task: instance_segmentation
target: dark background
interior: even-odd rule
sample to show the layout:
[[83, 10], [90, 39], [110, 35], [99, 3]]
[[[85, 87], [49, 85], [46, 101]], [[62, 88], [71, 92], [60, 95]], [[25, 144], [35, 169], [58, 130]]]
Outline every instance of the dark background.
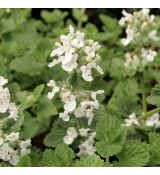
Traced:
[[[105, 9], [107, 8], [98, 9], [94, 9], [88, 8], [87, 10], [86, 8], [86, 13], [88, 16], [89, 22], [91, 22], [98, 26], [101, 26], [102, 25], [98, 17], [101, 14], [105, 14], [114, 18], [120, 19], [122, 16], [121, 12], [122, 12], [123, 9], [119, 8], [111, 8]], [[42, 10], [46, 10], [50, 11], [54, 10], [53, 8], [45, 9], [41, 9], [35, 8], [37, 9], [32, 9], [32, 17], [37, 19], [41, 19], [40, 14]], [[157, 9], [151, 9], [150, 8], [151, 14], [160, 15], [160, 9], [156, 8]], [[69, 14], [69, 18], [73, 19], [72, 14], [72, 9], [60, 9], [58, 10], [64, 11], [68, 11]], [[138, 8], [136, 9], [124, 9], [127, 11], [132, 13], [133, 12], [137, 10], [138, 10]]]

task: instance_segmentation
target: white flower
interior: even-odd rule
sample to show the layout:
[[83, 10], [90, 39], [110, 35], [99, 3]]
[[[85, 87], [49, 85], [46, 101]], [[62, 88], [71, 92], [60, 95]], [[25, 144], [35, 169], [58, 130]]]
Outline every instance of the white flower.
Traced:
[[84, 40], [85, 34], [80, 32], [81, 31], [77, 31], [75, 35], [76, 35], [75, 40], [74, 38], [71, 42], [72, 46], [79, 48], [85, 47], [84, 46]]
[[4, 88], [4, 90], [2, 86], [0, 86], [0, 113], [5, 113], [7, 110], [9, 106], [10, 100], [10, 94], [8, 88]]
[[63, 138], [64, 143], [68, 145], [69, 145], [73, 143], [74, 139], [78, 137], [78, 134], [75, 128], [73, 127], [69, 127], [67, 131], [67, 135]]
[[6, 136], [6, 140], [11, 141], [9, 142], [14, 142], [19, 139], [19, 132], [14, 133], [16, 132], [12, 132], [11, 134], [7, 135]]
[[88, 125], [91, 125], [92, 122], [94, 117], [93, 108], [91, 106], [91, 108], [86, 110], [86, 117], [88, 120]]
[[133, 14], [132, 16], [129, 12], [128, 14], [124, 9], [122, 12], [122, 14], [125, 16], [123, 17], [119, 20], [119, 24], [120, 26], [124, 26], [126, 22], [132, 22], [133, 18]]
[[4, 160], [2, 161], [7, 161], [11, 158], [10, 153], [13, 149], [7, 144], [9, 143], [4, 143], [0, 148], [0, 159]]
[[130, 127], [131, 125], [136, 124], [134, 125], [139, 125], [139, 123], [136, 117], [135, 113], [133, 113], [129, 115], [127, 119], [125, 119], [125, 124], [122, 124], [122, 126]]
[[101, 46], [100, 46], [98, 42], [94, 42], [91, 46], [85, 46], [85, 50], [86, 54], [90, 57], [95, 57], [96, 53], [95, 52], [100, 49]]
[[17, 151], [14, 151], [11, 155], [11, 159], [10, 157], [9, 162], [10, 164], [15, 166], [16, 164], [17, 166], [18, 161], [19, 163], [20, 157], [21, 156], [17, 155]]
[[132, 29], [127, 28], [126, 30], [127, 38], [123, 38], [121, 41], [124, 46], [126, 46], [134, 39], [135, 35], [135, 31]]
[[72, 92], [70, 91], [64, 91], [62, 94], [62, 100], [64, 103], [64, 108], [66, 112], [73, 112], [76, 107], [76, 97], [70, 93]]
[[26, 155], [30, 153], [30, 149], [28, 148], [31, 144], [31, 140], [29, 139], [25, 140], [27, 141], [21, 141], [19, 145], [21, 149], [21, 156], [22, 156]]
[[0, 77], [0, 86], [2, 86], [8, 83], [8, 80], [1, 76]]
[[93, 92], [92, 91], [91, 96], [94, 101], [97, 101], [97, 99], [96, 99], [98, 94], [99, 95], [100, 95], [104, 93], [104, 90], [99, 90], [95, 92]]
[[0, 144], [1, 146], [4, 142], [4, 140], [1, 136], [0, 138]]
[[31, 141], [32, 140], [28, 139], [24, 141], [21, 141], [19, 145], [21, 149], [22, 148], [23, 149], [29, 147], [31, 145]]
[[78, 130], [80, 131], [79, 132], [81, 136], [86, 137], [88, 136], [88, 131], [90, 131], [90, 128], [84, 129], [86, 128], [82, 128]]
[[84, 80], [88, 81], [92, 81], [93, 79], [92, 75], [91, 74], [91, 68], [88, 66], [87, 66], [84, 65], [80, 67], [80, 69], [82, 72], [82, 76]]
[[8, 118], [13, 119], [16, 121], [18, 117], [18, 110], [15, 104], [16, 103], [10, 103], [8, 108], [10, 115], [9, 114]]
[[59, 113], [59, 117], [63, 119], [65, 121], [69, 121], [69, 117], [70, 118], [68, 114], [68, 112], [64, 111], [63, 113]]
[[22, 148], [21, 151], [21, 156], [26, 156], [24, 155], [30, 154], [31, 150], [27, 148]]
[[71, 61], [65, 62], [62, 61], [62, 68], [66, 71], [70, 72], [77, 68], [78, 66], [77, 60], [78, 56], [77, 54], [73, 54], [71, 59], [69, 60]]
[[104, 73], [102, 69], [98, 64], [97, 66], [97, 61], [101, 60], [100, 59], [100, 57], [97, 53], [95, 59], [90, 62], [86, 65], [81, 66], [80, 69], [82, 72], [82, 76], [84, 80], [88, 81], [92, 81], [93, 79], [92, 75], [90, 74], [92, 73], [91, 70], [93, 68], [97, 70], [100, 74], [103, 74]]
[[155, 128], [159, 128], [160, 126], [160, 118], [159, 113], [157, 113], [151, 116], [152, 117], [147, 118], [146, 122], [146, 126], [150, 127], [154, 127], [155, 125]]
[[79, 145], [79, 149], [80, 149], [77, 155], [79, 157], [83, 156], [84, 155], [88, 155], [86, 154], [90, 155], [93, 155], [95, 153], [96, 149], [94, 145], [95, 142], [94, 139], [96, 135], [96, 134], [94, 131], [93, 134], [92, 132], [86, 141]]
[[50, 80], [50, 81], [47, 85], [50, 87], [52, 87], [52, 92], [49, 92], [48, 94], [48, 98], [51, 99], [52, 99], [57, 92], [59, 92], [60, 89], [57, 85], [56, 87], [56, 82], [54, 80]]
[[80, 106], [81, 107], [76, 108], [74, 112], [74, 115], [78, 118], [86, 116], [85, 115], [86, 109]]
[[148, 37], [154, 41], [159, 41], [160, 39], [158, 36], [157, 38], [157, 30], [151, 30], [153, 31], [149, 32], [148, 36], [150, 36]]
[[144, 49], [146, 48], [142, 48], [141, 53], [142, 51], [142, 57], [146, 59], [148, 62], [152, 62], [157, 55], [157, 52], [153, 50], [149, 49], [149, 50]]

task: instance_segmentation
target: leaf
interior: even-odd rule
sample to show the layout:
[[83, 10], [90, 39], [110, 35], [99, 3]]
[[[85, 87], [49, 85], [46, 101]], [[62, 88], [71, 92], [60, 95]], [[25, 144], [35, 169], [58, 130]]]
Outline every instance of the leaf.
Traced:
[[17, 92], [17, 93], [16, 95], [18, 100], [21, 104], [21, 109], [24, 109], [22, 110], [29, 108], [35, 104], [37, 102], [41, 95], [44, 88], [44, 85], [42, 84], [40, 85], [39, 85], [32, 91], [34, 92], [25, 91], [21, 91]]
[[147, 165], [148, 162], [150, 157], [149, 158], [149, 153], [147, 149], [146, 150], [146, 145], [140, 141], [138, 140], [133, 140], [128, 142], [127, 141], [126, 145], [125, 145], [120, 153], [116, 155], [119, 160], [119, 162], [115, 162], [114, 164], [115, 166], [124, 167], [139, 167]]
[[160, 165], [160, 134], [156, 133], [149, 133], [149, 140], [148, 149], [150, 153], [150, 158], [149, 165], [151, 165], [155, 166]]
[[57, 9], [53, 10], [52, 12], [46, 11], [48, 10], [43, 10], [41, 13], [41, 17], [46, 21], [44, 22], [51, 23], [58, 22], [63, 20], [68, 14], [68, 12], [63, 12]]
[[32, 165], [31, 164], [31, 160], [29, 156], [23, 156], [22, 158], [21, 156], [19, 163], [18, 161], [17, 167], [31, 167]]
[[48, 129], [48, 126], [46, 126], [46, 123], [44, 123], [38, 122], [40, 121], [36, 118], [38, 117], [32, 117], [30, 113], [28, 112], [24, 112], [24, 120], [22, 128], [23, 126], [23, 131], [22, 129], [21, 134], [22, 138], [26, 139], [35, 137], [36, 136], [42, 133]]
[[32, 76], [39, 75], [42, 71], [44, 69], [45, 63], [39, 62], [36, 58], [36, 56], [30, 53], [24, 53], [26, 54], [21, 57], [17, 58], [12, 61], [11, 62], [9, 66], [11, 70], [13, 70], [21, 73], [28, 74], [30, 76]]
[[138, 97], [139, 89], [138, 84], [136, 79], [134, 78], [129, 78], [119, 82], [114, 90], [114, 92], [107, 105], [108, 109], [115, 112], [120, 115], [122, 116], [126, 116], [126, 117], [132, 113], [133, 113], [134, 110], [135, 113], [139, 113], [140, 109], [139, 102], [139, 95]]
[[44, 140], [44, 144], [48, 147], [52, 147], [54, 148], [60, 144], [64, 143], [63, 142], [63, 138], [66, 134], [66, 131], [68, 127], [68, 124], [67, 124], [63, 121], [60, 119], [59, 119], [54, 122], [56, 123], [54, 123], [50, 133], [46, 136]]
[[81, 160], [75, 162], [73, 165], [73, 166], [78, 167], [107, 167], [112, 165], [109, 163], [104, 162], [98, 155], [90, 155], [85, 157], [84, 157], [80, 159]]
[[109, 158], [109, 156], [112, 156], [120, 152], [122, 148], [122, 146], [125, 140], [126, 135], [126, 131], [124, 127], [121, 126], [121, 124], [120, 120], [118, 116], [114, 116], [109, 114], [105, 114], [101, 116], [100, 116], [97, 123], [96, 130], [96, 137], [98, 140], [98, 142], [96, 142], [96, 146], [98, 153], [102, 156], [106, 158]]
[[158, 108], [160, 105], [160, 84], [157, 84], [153, 89], [152, 87], [151, 94], [147, 97], [147, 101], [149, 104], [156, 105]]
[[58, 113], [56, 108], [53, 104], [52, 101], [47, 98], [46, 95], [45, 96], [41, 96], [41, 97], [38, 102], [38, 104], [35, 108], [34, 111], [37, 115], [37, 116], [43, 120], [45, 118], [47, 118], [53, 115], [59, 114]]
[[122, 30], [118, 23], [117, 19], [110, 17], [106, 15], [101, 14], [100, 16], [99, 14], [99, 17], [101, 21], [104, 25], [103, 28], [105, 32], [106, 30], [106, 33], [104, 33], [108, 36], [107, 40], [111, 40], [112, 43], [117, 40], [119, 35], [121, 34]]
[[71, 165], [72, 164], [72, 160], [75, 158], [75, 154], [74, 154], [73, 150], [66, 145], [61, 144], [56, 147], [55, 151], [54, 151], [51, 149], [46, 149], [43, 154], [42, 164], [43, 166], [52, 167], [66, 167]]
[[73, 16], [77, 21], [86, 22], [88, 19], [87, 15], [85, 15], [85, 11], [86, 10], [82, 9], [73, 8], [72, 13]]

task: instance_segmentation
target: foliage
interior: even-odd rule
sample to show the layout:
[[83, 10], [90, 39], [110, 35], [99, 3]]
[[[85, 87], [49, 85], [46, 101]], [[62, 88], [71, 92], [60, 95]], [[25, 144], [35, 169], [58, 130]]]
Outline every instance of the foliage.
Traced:
[[[119, 25], [119, 20], [106, 14], [96, 14], [96, 21], [92, 20], [90, 15], [95, 14], [94, 10], [88, 9], [58, 10], [60, 9], [46, 10], [42, 9], [39, 18], [36, 19], [32, 14], [32, 9], [0, 9], [0, 75], [8, 79], [8, 87], [11, 95], [11, 99], [17, 104], [19, 112], [19, 117], [15, 124], [9, 121], [0, 122], [0, 133], [3, 126], [6, 133], [15, 132], [19, 131], [21, 139], [31, 139], [31, 153], [27, 155], [22, 156], [16, 166], [21, 167], [41, 166], [52, 167], [122, 167], [145, 166], [160, 166], [160, 124], [159, 117], [153, 121], [151, 117], [155, 114], [160, 112], [160, 78], [159, 74], [160, 64], [160, 46], [159, 42], [147, 40], [144, 36], [148, 36], [145, 32], [155, 29], [157, 32], [157, 36], [160, 36], [160, 17], [156, 16], [156, 22], [152, 25], [148, 25], [144, 33], [138, 38], [134, 39], [124, 46], [120, 39], [128, 39], [127, 29], [135, 28], [138, 30], [141, 23], [135, 21], [125, 21], [125, 25]], [[101, 46], [99, 53], [102, 59], [97, 63], [103, 69], [104, 75], [99, 75], [96, 71], [92, 71], [93, 81], [89, 82], [83, 80], [79, 69], [69, 73], [63, 70], [59, 64], [53, 68], [49, 68], [48, 65], [52, 60], [50, 56], [52, 50], [56, 48], [55, 43], [59, 41], [59, 36], [63, 34], [67, 34], [67, 28], [71, 25], [77, 30], [84, 32], [86, 38], [92, 39], [98, 42]], [[81, 135], [75, 136], [76, 140], [72, 144], [64, 145], [64, 139], [69, 127], [75, 127], [78, 134], [80, 128], [88, 128], [87, 120], [83, 117], [78, 119], [70, 114], [70, 121], [63, 121], [58, 114], [63, 112], [63, 101], [57, 93], [52, 101], [46, 97], [50, 89], [46, 84], [53, 79], [60, 86], [69, 87], [78, 97], [78, 106], [82, 99], [90, 100], [89, 92], [92, 91], [104, 90], [104, 93], [97, 97], [99, 104], [98, 110], [93, 109], [94, 113], [94, 117], [93, 121], [89, 127], [88, 133], [91, 134], [91, 142], [94, 137], [93, 145], [95, 149], [93, 154], [79, 156], [78, 152], [80, 147], [87, 139]], [[130, 65], [126, 69], [126, 53], [129, 53], [131, 58], [138, 55], [138, 59], [141, 58], [140, 54], [143, 49], [151, 49], [153, 55], [155, 55], [154, 61], [146, 62], [141, 61], [139, 67], [137, 62]], [[126, 122], [130, 122], [129, 116], [134, 113], [136, 117], [128, 127], [125, 126]], [[12, 166], [6, 161], [1, 161], [0, 166], [3, 167]], [[137, 9], [127, 10], [128, 11], [137, 11]], [[157, 122], [156, 128], [153, 122]], [[88, 62], [81, 56], [82, 60]], [[82, 54], [80, 50], [76, 49]], [[138, 124], [134, 121], [137, 120]]]

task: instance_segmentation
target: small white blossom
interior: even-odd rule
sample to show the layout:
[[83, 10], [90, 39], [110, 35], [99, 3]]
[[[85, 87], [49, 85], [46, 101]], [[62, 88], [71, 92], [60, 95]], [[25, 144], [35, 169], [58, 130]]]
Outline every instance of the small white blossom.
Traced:
[[74, 127], [69, 127], [67, 131], [67, 135], [63, 138], [64, 143], [68, 145], [72, 144], [74, 140], [74, 139], [78, 137], [78, 133]]
[[95, 57], [96, 55], [96, 53], [95, 52], [100, 49], [101, 46], [100, 46], [98, 42], [94, 42], [91, 46], [85, 46], [85, 50], [86, 54], [90, 57]]
[[16, 103], [10, 103], [8, 109], [8, 110], [10, 114], [8, 117], [9, 118], [14, 119], [16, 121], [18, 118], [18, 109], [15, 104]]
[[90, 128], [84, 129], [86, 128], [82, 128], [78, 130], [80, 131], [79, 132], [81, 136], [86, 137], [88, 136], [88, 131], [90, 131]]
[[0, 77], [0, 86], [2, 86], [8, 83], [8, 80], [1, 76]]
[[4, 140], [1, 136], [0, 138], [0, 144], [1, 146], [4, 142]]
[[12, 132], [11, 134], [7, 135], [6, 136], [6, 140], [11, 141], [9, 142], [14, 142], [19, 139], [19, 132], [14, 133], [16, 132]]
[[83, 67], [82, 65], [80, 69], [82, 72], [82, 76], [84, 80], [88, 81], [92, 81], [93, 79], [92, 75], [91, 74], [91, 68], [88, 66], [83, 65]]
[[79, 107], [75, 109], [74, 114], [77, 118], [84, 117], [86, 112], [86, 109], [81, 106], [79, 106]]
[[84, 155], [88, 155], [86, 154], [90, 155], [93, 155], [95, 153], [96, 149], [94, 145], [95, 141], [94, 139], [96, 135], [96, 133], [94, 132], [92, 133], [91, 133], [87, 140], [81, 144], [79, 146], [79, 151], [77, 155], [79, 157], [83, 156]]
[[135, 32], [134, 29], [126, 29], [127, 38], [123, 38], [121, 41], [124, 46], [127, 46], [131, 41], [132, 43], [132, 39], [133, 40], [135, 36]]
[[149, 49], [150, 50], [147, 50], [143, 48], [142, 47], [141, 53], [142, 51], [142, 57], [148, 61], [148, 62], [152, 62], [157, 55], [157, 52], [153, 50]]
[[64, 111], [63, 113], [59, 113], [59, 117], [63, 119], [65, 121], [69, 121], [70, 118], [68, 112]]
[[156, 42], [160, 40], [159, 36], [158, 38], [157, 35], [157, 30], [151, 30], [153, 31], [149, 32], [149, 35], [148, 33], [149, 38], [153, 40], [153, 41], [157, 41]]
[[56, 87], [56, 82], [54, 80], [50, 80], [50, 81], [47, 85], [47, 86], [52, 87], [52, 92], [49, 92], [48, 94], [48, 98], [51, 99], [52, 99], [57, 92], [59, 92], [60, 89], [57, 85]]
[[146, 122], [146, 126], [151, 127], [159, 128], [160, 126], [160, 118], [159, 113], [157, 113], [151, 116], [152, 117], [147, 118]]
[[75, 40], [74, 38], [71, 42], [72, 46], [77, 47], [75, 48], [80, 48], [84, 47], [84, 43], [85, 45], [84, 40], [85, 34], [80, 32], [81, 31], [77, 31], [75, 35]]
[[21, 156], [22, 156], [26, 155], [30, 153], [30, 149], [28, 148], [31, 144], [31, 140], [29, 139], [25, 140], [27, 141], [21, 141], [21, 143], [19, 145], [21, 149]]
[[66, 112], [73, 112], [76, 107], [76, 97], [70, 93], [72, 92], [70, 91], [64, 91], [62, 94], [62, 100], [64, 103], [64, 108]]
[[139, 125], [139, 123], [136, 117], [135, 113], [133, 113], [129, 115], [127, 119], [125, 119], [125, 124], [121, 125], [124, 126], [129, 127], [133, 125], [134, 124], [135, 125]]

